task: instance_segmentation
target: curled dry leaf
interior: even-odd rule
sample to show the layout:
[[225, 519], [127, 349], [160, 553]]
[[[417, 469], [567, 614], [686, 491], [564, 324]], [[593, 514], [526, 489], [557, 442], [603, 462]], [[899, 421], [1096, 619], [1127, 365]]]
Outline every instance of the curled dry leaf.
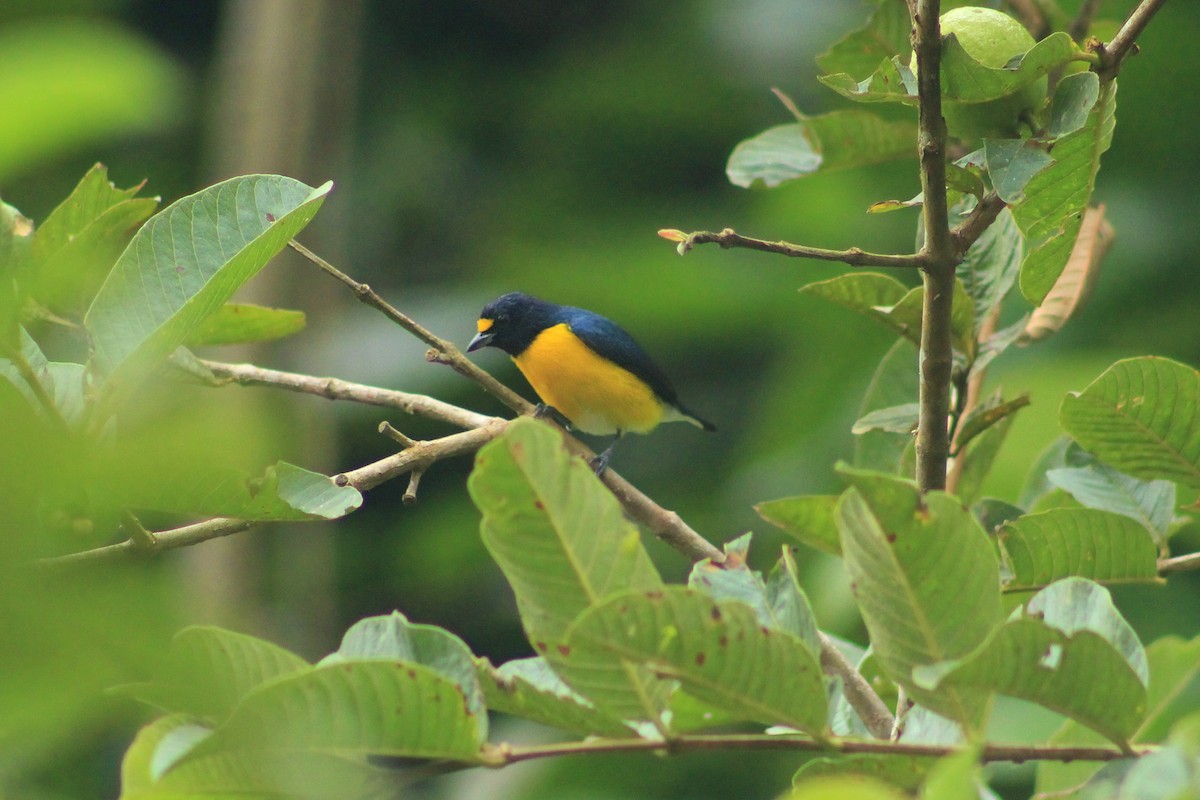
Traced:
[[1114, 234], [1113, 226], [1104, 217], [1105, 205], [1085, 209], [1080, 229], [1067, 264], [1057, 281], [1040, 306], [1032, 314], [1017, 343], [1023, 345], [1046, 338], [1059, 330], [1082, 305], [1090, 293], [1101, 263], [1111, 246]]

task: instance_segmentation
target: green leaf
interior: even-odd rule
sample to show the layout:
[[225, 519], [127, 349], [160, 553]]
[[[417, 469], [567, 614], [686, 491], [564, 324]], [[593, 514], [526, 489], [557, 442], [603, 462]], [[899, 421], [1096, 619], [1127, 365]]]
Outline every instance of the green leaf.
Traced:
[[1127, 516], [1088, 508], [1084, 509], [1058, 509], [1024, 516], [1004, 526], [999, 534], [999, 541], [1006, 554], [1013, 577], [1006, 590], [1015, 591], [1044, 586], [1066, 577], [1077, 576], [1105, 583], [1158, 582], [1156, 544], [1146, 528]]
[[106, 166], [97, 164], [90, 169], [68, 197], [39, 226], [32, 244], [33, 274], [33, 296], [50, 308], [71, 312], [81, 311], [92, 297], [135, 229], [155, 212], [160, 201], [156, 198], [136, 198], [144, 183], [125, 189], [118, 189], [108, 179]]
[[956, 493], [962, 503], [969, 505], [975, 502], [982, 494], [984, 483], [1006, 439], [1014, 420], [1013, 415], [1004, 417], [973, 438], [957, 457], [965, 462], [957, 484]]
[[310, 665], [300, 657], [265, 640], [211, 626], [191, 626], [176, 634], [161, 665], [156, 670], [152, 682], [121, 687], [121, 691], [170, 712], [178, 712], [215, 721], [223, 720], [249, 692], [263, 684], [278, 677], [309, 669]]
[[[1101, 586], [1079, 578], [1069, 578], [1046, 587], [1012, 615], [981, 647], [967, 657], [918, 668], [913, 676], [928, 691], [946, 692], [957, 688], [997, 692], [1033, 702], [1073, 718], [1119, 744], [1126, 744], [1146, 713], [1148, 669], [1144, 652], [1132, 629], [1113, 606], [1108, 592]], [[1104, 686], [1104, 692], [1095, 691], [1096, 686]]]
[[739, 718], [767, 724], [787, 725], [820, 737], [825, 732], [827, 713], [826, 690], [818, 661], [800, 638], [762, 625], [751, 607], [736, 601], [717, 602], [705, 594], [681, 587], [668, 587], [662, 591], [618, 594], [584, 612], [572, 627], [568, 636], [572, 659], [586, 659], [591, 652], [606, 651], [622, 659], [646, 665], [656, 674], [678, 680], [691, 695]]
[[959, 800], [986, 796], [980, 790], [981, 783], [979, 751], [974, 748], [968, 748], [959, 753], [937, 760], [933, 766], [924, 785], [921, 795], [922, 800]]
[[1000, 393], [997, 392], [984, 402], [971, 410], [963, 420], [955, 438], [957, 448], [961, 449], [981, 434], [1031, 403], [1027, 392], [1005, 402]]
[[303, 520], [340, 518], [362, 506], [362, 496], [353, 486], [338, 486], [332, 478], [281, 461], [267, 468], [261, 478], [253, 479], [241, 470], [186, 462], [164, 463], [159, 459], [142, 463], [117, 465], [96, 479], [115, 500], [128, 508], [147, 509], [210, 516], [224, 516], [250, 520]]
[[869, 412], [861, 417], [853, 424], [851, 431], [855, 436], [878, 430], [893, 433], [904, 434], [910, 436], [915, 432], [919, 415], [919, 405], [915, 403], [906, 403], [901, 405], [878, 409]]
[[1041, 304], [1032, 312], [1019, 340], [1024, 344], [1046, 338], [1060, 330], [1082, 306], [1089, 295], [1098, 276], [1101, 264], [1112, 244], [1114, 233], [1113, 227], [1104, 218], [1105, 208], [1103, 204], [1085, 208], [1076, 238], [1065, 266]]
[[273, 340], [285, 337], [303, 330], [306, 324], [306, 317], [303, 311], [271, 308], [250, 304], [227, 303], [201, 323], [187, 337], [184, 343], [189, 347], [236, 344]]
[[[913, 402], [918, 396], [917, 348], [910, 340], [901, 338], [894, 343], [877, 366], [858, 412], [861, 417], [874, 410]], [[912, 436], [874, 431], [855, 437], [854, 466], [889, 472], [896, 472], [904, 449], [912, 443]], [[840, 545], [836, 554], [840, 554]]]
[[915, 156], [915, 124], [908, 121], [886, 121], [869, 112], [853, 110], [828, 113], [773, 127], [738, 144], [731, 154], [726, 167], [727, 177], [735, 185], [750, 189], [759, 180], [768, 188], [817, 172], [868, 165]]
[[954, 497], [937, 491], [922, 496], [914, 483], [883, 474], [854, 470], [843, 465], [837, 470], [851, 485], [838, 504], [837, 517], [847, 571], [876, 655], [886, 675], [905, 688], [917, 702], [974, 728], [980, 725], [987, 701], [987, 693], [954, 689], [932, 693], [913, 682], [913, 669], [964, 656], [983, 642], [1000, 616], [999, 568], [990, 541], [967, 509]]
[[821, 656], [821, 636], [813, 610], [799, 580], [797, 565], [790, 549], [784, 546], [780, 559], [770, 573], [766, 585], [766, 598], [773, 622], [772, 627], [794, 635], [804, 643], [819, 663]]
[[101, 382], [98, 392], [113, 401], [128, 395], [181, 344], [199, 323], [219, 309], [241, 285], [251, 278], [313, 218], [333, 184], [328, 183], [316, 189], [282, 176], [252, 175], [230, 179], [175, 202], [149, 220], [133, 238], [101, 288], [84, 318], [93, 345], [92, 365]]
[[800, 292], [817, 296], [829, 300], [859, 313], [878, 318], [874, 310], [878, 308], [894, 306], [909, 292], [908, 287], [891, 277], [883, 274], [867, 272], [850, 272], [828, 280], [811, 283], [801, 287]]
[[123, 759], [120, 800], [197, 800], [201, 798], [235, 797], [241, 800], [279, 800], [282, 796], [299, 800], [326, 800], [331, 797], [350, 798], [376, 796], [390, 777], [362, 761], [320, 752], [228, 752], [192, 759], [183, 764], [178, 763], [211, 734], [211, 729], [197, 725], [189, 717], [178, 715], [159, 719], [141, 729]]
[[844, 36], [815, 59], [823, 74], [847, 73], [856, 78], [863, 78], [870, 74], [881, 61], [906, 51], [910, 46], [909, 41], [911, 22], [907, 9], [903, 4], [892, 0], [879, 2], [864, 26]]
[[1014, 64], [998, 68], [984, 66], [969, 55], [952, 33], [943, 39], [941, 66], [942, 95], [945, 101], [969, 104], [989, 102], [1015, 93], [1023, 87], [1040, 79], [1051, 71], [1068, 63], [1080, 50], [1068, 34], [1056, 32], [1038, 42]]
[[1200, 792], [1200, 761], [1183, 747], [1168, 746], [1135, 759], [1122, 759], [1104, 764], [1074, 797], [1082, 797], [1088, 800], [1113, 800], [1170, 798], [1174, 800], [1184, 800], [1197, 797]]
[[542, 422], [523, 418], [512, 422], [504, 435], [479, 451], [467, 488], [483, 515], [481, 530], [483, 541], [512, 586], [528, 640], [573, 689], [618, 718], [657, 720], [666, 703], [669, 686], [642, 669], [628, 666], [614, 658], [594, 669], [581, 670], [567, 660], [566, 631], [578, 615], [610, 594], [631, 590], [651, 591], [661, 589], [662, 581], [642, 545], [637, 528], [625, 518], [621, 506], [582, 460], [567, 453], [559, 433]]
[[1001, 199], [1010, 204], [1016, 203], [1023, 199], [1023, 190], [1033, 176], [1055, 161], [1040, 143], [1029, 139], [984, 139], [984, 149], [987, 168], [993, 186]]
[[1056, 85], [1051, 103], [1047, 133], [1053, 140], [1075, 132], [1085, 125], [1089, 114], [1099, 98], [1099, 76], [1091, 70], [1064, 76]]
[[841, 547], [834, 518], [834, 511], [838, 498], [834, 495], [811, 495], [780, 499], [757, 504], [754, 509], [764, 520], [778, 527], [801, 543], [820, 551], [840, 556]]
[[1116, 362], [1082, 392], [1065, 396], [1060, 409], [1060, 419], [1064, 429], [1084, 447], [1115, 469], [1137, 478], [1172, 480], [1200, 488], [1200, 427], [1195, 424], [1200, 404], [1200, 374], [1193, 368], [1164, 358], [1142, 357]]
[[470, 648], [457, 636], [437, 626], [410, 623], [404, 615], [397, 611], [389, 615], [370, 617], [358, 621], [345, 634], [338, 651], [322, 659], [317, 666], [373, 660], [400, 661], [425, 666], [454, 683], [465, 699], [468, 712], [479, 725], [479, 739], [484, 740], [487, 734], [487, 712], [474, 658]]
[[1159, 543], [1165, 542], [1174, 514], [1176, 499], [1176, 487], [1173, 482], [1164, 480], [1144, 481], [1125, 475], [1094, 459], [1086, 466], [1051, 469], [1045, 474], [1051, 483], [1067, 491], [1085, 506], [1124, 515], [1140, 522]]
[[860, 81], [846, 73], [817, 76], [820, 82], [846, 98], [860, 103], [899, 102], [915, 105], [917, 98], [917, 86], [916, 79], [908, 65], [902, 62], [897, 55], [880, 61], [872, 74]]
[[1032, 508], [1039, 499], [1056, 488], [1046, 476], [1049, 470], [1067, 465], [1069, 449], [1080, 450], [1065, 434], [1055, 439], [1041, 451], [1027, 473], [1026, 480], [1018, 496], [1017, 505], [1024, 508]]
[[956, 269], [956, 274], [973, 303], [975, 312], [974, 316], [977, 327], [1000, 303], [1016, 282], [1022, 257], [1022, 242], [1020, 234], [1010, 211], [1006, 208], [967, 251], [963, 261]]
[[[1155, 641], [1146, 647], [1146, 657], [1149, 665], [1148, 710], [1145, 718], [1131, 738], [1136, 743], [1153, 744], [1166, 741], [1168, 733], [1177, 722], [1200, 709], [1200, 638], [1187, 641], [1172, 636]], [[1099, 768], [1097, 764], [1085, 762], [1062, 763], [1043, 762], [1038, 765], [1036, 787], [1039, 794], [1055, 793], [1081, 785]], [[1103, 737], [1069, 719], [1051, 738], [1049, 745], [1091, 746], [1103, 743]]]
[[910, 796], [891, 786], [873, 779], [860, 776], [824, 776], [804, 781], [795, 786], [790, 793], [782, 796], [779, 800], [830, 800], [835, 797], [839, 800], [905, 800]]
[[937, 762], [935, 758], [927, 756], [890, 755], [856, 755], [815, 758], [802, 765], [793, 776], [793, 783], [834, 776], [850, 776], [875, 779], [912, 793], [922, 785], [930, 769]]
[[1106, 85], [1082, 128], [1057, 140], [1051, 147], [1050, 153], [1055, 163], [1038, 172], [1024, 187], [1024, 198], [1012, 208], [1012, 213], [1025, 238], [1026, 250], [1020, 273], [1020, 288], [1025, 297], [1035, 305], [1039, 305], [1054, 286], [1067, 263], [1080, 230], [1083, 214], [1092, 193], [1101, 155], [1109, 148], [1115, 123], [1116, 85], [1114, 81]]
[[[1079, 50], [1068, 34], [1060, 32], [1052, 34], [1035, 45], [1012, 67], [993, 68], [982, 65], [968, 54], [953, 34], [943, 40], [941, 67], [941, 81], [943, 102], [969, 104], [989, 102], [1013, 94], [1071, 60]], [[845, 73], [817, 77], [822, 83], [847, 98], [859, 102], [897, 102], [916, 104], [916, 80], [909, 66], [894, 56], [880, 62], [871, 75], [860, 81]]]
[[430, 667], [405, 661], [358, 660], [329, 664], [276, 679], [249, 693], [222, 724], [181, 762], [181, 767], [201, 757], [231, 752], [300, 752], [318, 755], [383, 755], [447, 759], [471, 762], [477, 760], [483, 740], [479, 732], [486, 729], [468, 707], [456, 684]]
[[479, 677], [488, 709], [509, 714], [573, 732], [584, 736], [596, 735], [620, 738], [634, 736], [634, 731], [615, 717], [601, 711], [562, 681], [544, 658], [535, 657], [510, 661], [497, 668], [484, 661], [479, 665]]

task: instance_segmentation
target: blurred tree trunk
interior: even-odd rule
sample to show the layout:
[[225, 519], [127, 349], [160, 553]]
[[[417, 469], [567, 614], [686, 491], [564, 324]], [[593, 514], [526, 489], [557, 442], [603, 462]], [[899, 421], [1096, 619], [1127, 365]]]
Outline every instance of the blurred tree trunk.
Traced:
[[[263, 172], [284, 174], [314, 185], [347, 175], [354, 129], [364, 0], [228, 0], [224, 5], [210, 74], [206, 170], [210, 183], [240, 174]], [[199, 618], [275, 637], [309, 654], [325, 650], [335, 635], [333, 526], [297, 525], [226, 538], [190, 550], [187, 571]], [[277, 306], [318, 308], [329, 314], [345, 303], [338, 289], [290, 251], [285, 251], [249, 286], [249, 296], [238, 298]], [[336, 468], [338, 454], [327, 408], [299, 412], [285, 424], [301, 442], [301, 463], [316, 469]], [[339, 187], [338, 202], [328, 204], [303, 235], [307, 244], [336, 262], [343, 247], [345, 226], [336, 223], [339, 210], [349, 208], [344, 185]], [[278, 415], [279, 398], [258, 392], [230, 393], [228, 402], [256, 403], [263, 414]], [[263, 359], [263, 349], [221, 355], [237, 359]], [[302, 626], [270, 613], [271, 608], [290, 609], [290, 619], [303, 618]], [[274, 363], [292, 361], [285, 350], [272, 350]]]

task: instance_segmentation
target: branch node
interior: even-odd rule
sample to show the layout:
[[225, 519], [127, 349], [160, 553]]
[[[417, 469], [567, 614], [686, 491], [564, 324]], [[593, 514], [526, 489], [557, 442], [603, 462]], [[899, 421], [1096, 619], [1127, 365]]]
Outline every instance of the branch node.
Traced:
[[160, 544], [156, 535], [144, 527], [133, 513], [127, 510], [122, 512], [122, 526], [128, 533], [134, 549], [141, 552], [151, 553], [159, 549]]
[[410, 474], [409, 483], [402, 497], [402, 501], [403, 505], [408, 506], [414, 505], [417, 501], [417, 494], [420, 481], [426, 471], [425, 468], [416, 468]]
[[335, 485], [339, 487], [345, 487], [350, 485], [350, 478], [344, 473], [337, 473], [332, 479]]
[[378, 432], [389, 437], [401, 445], [405, 449], [413, 447], [417, 445], [418, 441], [409, 437], [394, 427], [389, 422], [385, 420], [378, 425]]

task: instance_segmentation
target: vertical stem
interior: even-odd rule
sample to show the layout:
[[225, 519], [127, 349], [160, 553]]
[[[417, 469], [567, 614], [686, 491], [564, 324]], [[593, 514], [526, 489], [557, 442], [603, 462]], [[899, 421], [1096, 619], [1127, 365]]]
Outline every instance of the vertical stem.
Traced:
[[919, 120], [918, 144], [923, 195], [924, 253], [928, 258], [923, 274], [924, 294], [920, 351], [920, 386], [916, 477], [922, 492], [945, 488], [949, 440], [948, 433], [949, 393], [952, 371], [951, 320], [956, 258], [949, 227], [946, 191], [946, 129], [941, 110], [940, 73], [940, 0], [917, 0], [913, 23], [912, 40], [918, 68]]

